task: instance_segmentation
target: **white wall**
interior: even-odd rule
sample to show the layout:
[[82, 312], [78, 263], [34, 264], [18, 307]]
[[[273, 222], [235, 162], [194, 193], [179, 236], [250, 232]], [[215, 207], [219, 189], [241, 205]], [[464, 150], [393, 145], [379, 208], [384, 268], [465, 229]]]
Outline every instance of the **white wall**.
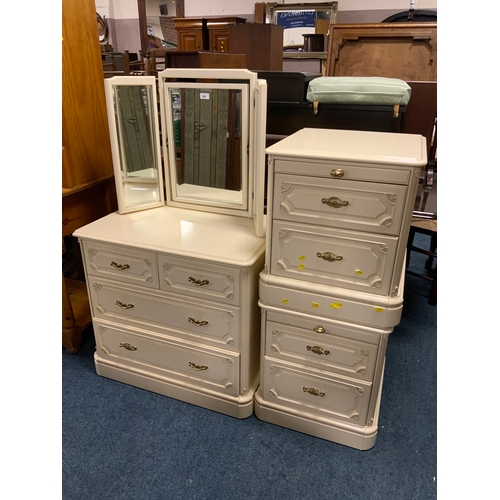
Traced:
[[[255, 0], [185, 0], [185, 17], [197, 16], [230, 15], [254, 15], [255, 7]], [[404, 11], [409, 9], [410, 5], [409, 0], [338, 0], [338, 11], [381, 10], [391, 10]], [[437, 9], [437, 0], [415, 0], [415, 9]], [[318, 3], [318, 0], [303, 0], [295, 2], [291, 0], [278, 0], [277, 3], [287, 4], [288, 3]]]

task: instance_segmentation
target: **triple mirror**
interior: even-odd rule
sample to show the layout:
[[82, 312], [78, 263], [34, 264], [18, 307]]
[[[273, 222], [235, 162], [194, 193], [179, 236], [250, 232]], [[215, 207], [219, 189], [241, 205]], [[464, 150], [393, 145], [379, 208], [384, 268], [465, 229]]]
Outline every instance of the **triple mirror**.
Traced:
[[[105, 80], [115, 174], [120, 214], [159, 206], [165, 203], [169, 206], [253, 218], [257, 236], [264, 236], [265, 124], [266, 117], [267, 83], [258, 79], [256, 73], [241, 69], [183, 69], [171, 68], [159, 73], [158, 78], [142, 76], [116, 77]], [[161, 119], [161, 146], [158, 122], [158, 108]], [[165, 197], [162, 179], [163, 169], [165, 174]], [[158, 93], [161, 107], [156, 106]]]

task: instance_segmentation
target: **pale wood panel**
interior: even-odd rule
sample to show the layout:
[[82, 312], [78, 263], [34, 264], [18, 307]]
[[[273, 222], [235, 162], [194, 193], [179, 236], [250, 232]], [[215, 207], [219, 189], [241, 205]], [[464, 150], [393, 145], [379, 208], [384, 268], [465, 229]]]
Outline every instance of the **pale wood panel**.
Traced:
[[71, 0], [62, 0], [62, 119], [63, 163], [62, 188], [69, 188], [113, 174], [113, 170], [104, 93], [103, 74], [97, 28], [95, 4], [94, 0], [82, 0], [78, 2]]
[[381, 23], [379, 24], [358, 24], [332, 25], [328, 45], [328, 51], [326, 67], [326, 76], [375, 76], [401, 79], [405, 81], [437, 81], [437, 23]]

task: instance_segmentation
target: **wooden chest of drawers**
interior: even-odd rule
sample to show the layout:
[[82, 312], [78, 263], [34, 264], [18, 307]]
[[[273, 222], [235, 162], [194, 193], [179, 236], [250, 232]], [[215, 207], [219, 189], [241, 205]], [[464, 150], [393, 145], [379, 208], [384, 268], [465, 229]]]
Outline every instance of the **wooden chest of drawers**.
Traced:
[[[112, 214], [78, 230], [75, 234], [80, 240], [86, 272], [96, 342], [95, 365], [99, 375], [179, 399], [239, 418], [246, 418], [253, 413], [253, 397], [258, 384], [259, 362], [259, 340], [261, 315], [258, 304], [258, 274], [263, 268], [265, 240], [254, 235], [253, 220], [167, 207], [161, 207], [126, 215]], [[217, 239], [206, 237], [217, 232]]]
[[260, 419], [360, 449], [367, 449], [375, 445], [386, 349], [389, 335], [400, 320], [403, 300], [405, 250], [419, 173], [426, 164], [426, 146], [424, 137], [416, 135], [306, 128], [268, 148], [269, 163], [268, 194], [269, 216], [265, 268], [260, 275], [260, 305], [262, 309], [261, 371], [260, 386], [255, 399], [255, 412]]

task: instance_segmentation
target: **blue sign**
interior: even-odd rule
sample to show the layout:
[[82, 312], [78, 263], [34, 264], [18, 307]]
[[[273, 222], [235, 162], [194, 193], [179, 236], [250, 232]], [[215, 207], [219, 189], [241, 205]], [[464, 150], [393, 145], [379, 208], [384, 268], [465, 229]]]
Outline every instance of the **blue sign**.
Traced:
[[277, 24], [284, 27], [284, 29], [294, 28], [315, 27], [316, 11], [292, 11], [288, 12], [277, 12]]

